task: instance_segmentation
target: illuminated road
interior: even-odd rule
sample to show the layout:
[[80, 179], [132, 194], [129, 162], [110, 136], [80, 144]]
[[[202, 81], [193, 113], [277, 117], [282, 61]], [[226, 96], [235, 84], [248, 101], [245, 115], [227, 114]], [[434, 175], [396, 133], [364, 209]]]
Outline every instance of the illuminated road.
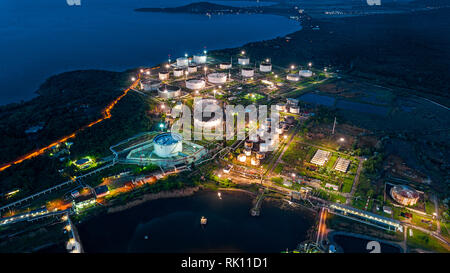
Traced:
[[[102, 110], [102, 117], [78, 129], [73, 133], [69, 135], [65, 136], [58, 140], [42, 148], [22, 156], [13, 161], [0, 166], [0, 172], [12, 166], [12, 165], [19, 164], [24, 161], [41, 155], [47, 151], [47, 150], [56, 145], [65, 142], [70, 139], [75, 138], [76, 134], [105, 120], [111, 118], [111, 111], [120, 100], [132, 89], [136, 87], [139, 83], [140, 77], [140, 73], [138, 78], [133, 82], [131, 86], [124, 90], [122, 94], [113, 101], [106, 107]], [[160, 67], [155, 67], [151, 69], [156, 69]]]

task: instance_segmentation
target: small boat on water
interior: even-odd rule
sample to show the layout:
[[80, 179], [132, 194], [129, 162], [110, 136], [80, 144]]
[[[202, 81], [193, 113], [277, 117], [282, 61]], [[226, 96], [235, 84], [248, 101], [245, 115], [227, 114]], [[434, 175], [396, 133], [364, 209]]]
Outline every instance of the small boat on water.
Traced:
[[200, 222], [202, 226], [205, 226], [207, 223], [207, 218], [206, 218], [203, 216], [202, 215]]

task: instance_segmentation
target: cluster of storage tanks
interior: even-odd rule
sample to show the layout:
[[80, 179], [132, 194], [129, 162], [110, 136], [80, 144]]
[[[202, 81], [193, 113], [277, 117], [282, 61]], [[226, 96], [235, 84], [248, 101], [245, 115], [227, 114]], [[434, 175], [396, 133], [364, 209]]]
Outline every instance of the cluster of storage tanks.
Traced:
[[313, 72], [310, 70], [301, 70], [297, 73], [291, 73], [286, 76], [286, 79], [290, 81], [298, 81], [302, 78], [300, 77], [311, 77], [313, 76]]
[[[290, 125], [286, 122], [282, 121], [275, 127], [277, 128], [272, 128], [272, 120], [268, 117], [260, 126], [256, 134], [251, 134], [244, 144], [244, 149], [243, 153], [239, 154], [237, 158], [240, 162], [245, 162], [249, 157], [251, 165], [258, 166], [260, 165], [260, 161], [265, 157], [265, 153], [269, 152], [274, 150], [278, 144], [280, 135], [287, 131]], [[258, 143], [259, 147], [256, 145]]]
[[295, 114], [299, 114], [300, 112], [300, 107], [298, 106], [298, 102], [297, 100], [291, 101], [293, 100], [288, 100], [287, 103], [281, 103], [281, 102], [276, 105], [277, 110], [281, 112], [287, 112]]

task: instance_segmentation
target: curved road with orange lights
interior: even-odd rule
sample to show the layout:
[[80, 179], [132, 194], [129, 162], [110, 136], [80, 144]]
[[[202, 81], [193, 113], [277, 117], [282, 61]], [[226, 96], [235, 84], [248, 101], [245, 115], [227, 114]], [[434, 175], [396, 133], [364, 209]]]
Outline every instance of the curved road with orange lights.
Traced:
[[[13, 161], [0, 166], [0, 172], [12, 166], [12, 165], [19, 164], [24, 161], [38, 156], [44, 153], [49, 149], [55, 145], [65, 142], [69, 139], [71, 139], [75, 137], [77, 133], [81, 131], [105, 120], [111, 118], [111, 111], [115, 106], [129, 91], [137, 86], [140, 80], [140, 73], [138, 78], [133, 82], [131, 86], [124, 90], [123, 93], [102, 110], [102, 117], [78, 129], [73, 133], [69, 135], [65, 136], [58, 140], [44, 147], [22, 156]], [[156, 69], [160, 67], [154, 67], [150, 69]]]

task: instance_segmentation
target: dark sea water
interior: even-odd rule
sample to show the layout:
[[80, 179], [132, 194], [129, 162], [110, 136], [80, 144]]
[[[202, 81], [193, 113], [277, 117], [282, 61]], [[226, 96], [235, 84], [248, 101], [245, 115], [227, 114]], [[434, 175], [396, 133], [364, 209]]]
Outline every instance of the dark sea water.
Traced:
[[[371, 240], [344, 235], [335, 235], [333, 238], [336, 243], [343, 249], [344, 253], [369, 253], [371, 250], [366, 249], [368, 242], [373, 240]], [[380, 251], [382, 253], [400, 253], [401, 249], [393, 245], [388, 244], [384, 243], [380, 243], [381, 248]]]
[[[292, 250], [299, 243], [305, 240], [307, 231], [313, 225], [313, 217], [310, 213], [298, 208], [294, 209], [282, 209], [274, 203], [264, 201], [260, 217], [251, 217], [249, 211], [252, 205], [252, 198], [249, 194], [239, 192], [227, 193], [222, 192], [222, 199], [219, 199], [216, 192], [201, 192], [189, 197], [155, 200], [118, 213], [101, 215], [78, 225], [78, 229], [85, 252], [159, 252], [163, 253], [172, 252], [271, 252], [278, 253], [288, 248]], [[208, 222], [205, 228], [201, 227], [200, 220], [203, 215], [207, 218]]]
[[[280, 16], [264, 15], [225, 15], [209, 17], [203, 15], [152, 13], [134, 12], [133, 9], [143, 7], [161, 7], [178, 6], [197, 1], [189, 0], [81, 0], [81, 6], [69, 6], [65, 0], [1, 0], [0, 5], [0, 105], [32, 98], [35, 92], [45, 79], [52, 75], [67, 71], [93, 68], [120, 71], [138, 66], [153, 65], [167, 60], [170, 53], [173, 58], [187, 53], [191, 54], [203, 51], [204, 47], [209, 50], [242, 46], [249, 42], [269, 39], [288, 34], [300, 29], [299, 23]], [[211, 1], [235, 6], [266, 5], [272, 3], [256, 3], [256, 1]]]

